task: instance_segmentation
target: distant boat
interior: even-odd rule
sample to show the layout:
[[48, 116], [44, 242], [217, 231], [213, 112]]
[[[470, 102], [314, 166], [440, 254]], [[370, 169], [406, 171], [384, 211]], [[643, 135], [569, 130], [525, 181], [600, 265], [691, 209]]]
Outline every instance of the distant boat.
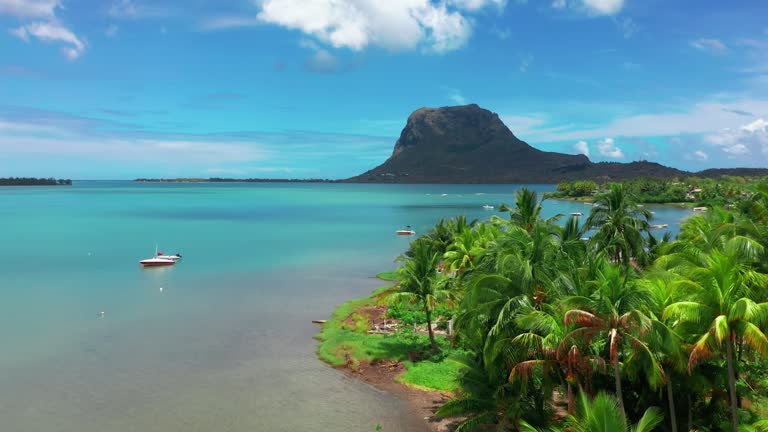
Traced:
[[695, 212], [705, 212], [707, 211], [707, 207], [694, 207], [693, 210]]
[[653, 225], [650, 225], [649, 229], [661, 229], [668, 228], [668, 224], [657, 224]]
[[176, 264], [176, 260], [164, 258], [156, 257], [151, 258], [139, 261], [141, 265], [146, 267], [157, 266], [168, 266]]
[[488, 205], [483, 205], [482, 208], [486, 210], [493, 210], [494, 208], [494, 206]]
[[582, 241], [588, 241], [586, 242], [590, 241], [590, 238], [589, 237], [583, 237], [579, 239]]
[[412, 235], [416, 234], [415, 230], [414, 230], [409, 226], [408, 226], [404, 229], [402, 229], [396, 230], [396, 234], [399, 235]]
[[182, 258], [180, 254], [170, 255], [166, 255], [162, 252], [157, 251], [157, 245], [156, 248], [155, 255], [151, 258], [138, 261], [141, 265], [146, 267], [163, 266], [168, 266], [173, 265]]
[[579, 216], [583, 216], [583, 213], [581, 212], [574, 212], [569, 214], [572, 216], [579, 217]]

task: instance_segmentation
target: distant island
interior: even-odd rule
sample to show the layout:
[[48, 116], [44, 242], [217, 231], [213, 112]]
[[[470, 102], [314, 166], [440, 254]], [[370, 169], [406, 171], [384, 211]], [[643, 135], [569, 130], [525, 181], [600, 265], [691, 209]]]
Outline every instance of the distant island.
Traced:
[[629, 163], [607, 162], [592, 163], [586, 156], [541, 151], [518, 139], [501, 120], [498, 115], [475, 104], [460, 106], [418, 109], [410, 115], [389, 159], [376, 168], [344, 181], [359, 183], [520, 183], [528, 184], [537, 183], [555, 184], [564, 181], [589, 180], [598, 181], [631, 179], [644, 177], [655, 178], [668, 178], [692, 176], [713, 178], [724, 175], [741, 176], [768, 176], [768, 169], [748, 168], [711, 169], [695, 173], [688, 172], [647, 161], [638, 161]]
[[278, 179], [256, 178], [246, 178], [242, 179], [234, 178], [222, 178], [214, 177], [212, 178], [140, 178], [133, 180], [136, 182], [163, 183], [233, 183], [237, 182], [258, 183], [279, 183], [283, 182], [294, 183], [330, 183], [335, 182], [338, 180], [322, 179]]
[[67, 179], [43, 178], [24, 177], [10, 177], [6, 178], [0, 178], [0, 186], [52, 186], [71, 185], [73, 180]]

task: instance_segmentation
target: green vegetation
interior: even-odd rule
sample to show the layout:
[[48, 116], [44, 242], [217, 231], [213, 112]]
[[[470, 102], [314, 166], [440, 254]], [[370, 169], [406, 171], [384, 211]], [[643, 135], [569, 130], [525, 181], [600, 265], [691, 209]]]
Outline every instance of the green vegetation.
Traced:
[[[634, 196], [637, 203], [689, 203], [694, 206], [717, 206], [736, 205], [745, 200], [760, 182], [761, 178], [727, 176], [716, 178], [687, 177], [679, 178], [639, 178], [620, 182], [626, 191]], [[596, 195], [609, 189], [610, 185], [606, 184], [600, 185], [592, 181], [579, 180], [572, 182], [561, 182], [557, 187], [557, 192], [548, 194], [548, 197], [584, 200], [590, 200]]]
[[[594, 197], [595, 204], [582, 226], [577, 217], [541, 219], [541, 203], [534, 191], [519, 190], [514, 206], [503, 206], [509, 217], [494, 217], [482, 224], [460, 218], [439, 222], [432, 231], [414, 240], [401, 258], [405, 265], [396, 273], [397, 284], [370, 297], [342, 306], [321, 332], [320, 356], [337, 365], [352, 359], [402, 359], [408, 370], [398, 379], [408, 384], [435, 389], [455, 389], [455, 397], [438, 410], [440, 416], [462, 418], [457, 432], [490, 430], [507, 431], [768, 431], [768, 181], [743, 183], [736, 206], [713, 207], [684, 221], [678, 239], [656, 239], [649, 230], [650, 214], [639, 204], [638, 195], [624, 184], [614, 184]], [[355, 317], [375, 305], [386, 307], [385, 318], [399, 321], [399, 330], [387, 335], [367, 334], [365, 320]], [[451, 318], [454, 330], [450, 338], [412, 333], [411, 326], [435, 322], [435, 333]], [[583, 237], [592, 228], [596, 233], [590, 240]]]
[[415, 362], [417, 363], [406, 361], [405, 364], [407, 371], [397, 380], [409, 385], [430, 390], [453, 391], [458, 387], [458, 381], [460, 370], [458, 366], [454, 363], [446, 361], [429, 361]]
[[71, 185], [72, 181], [68, 179], [42, 178], [31, 178], [12, 177], [8, 178], [0, 178], [0, 186], [46, 186], [67, 185]]

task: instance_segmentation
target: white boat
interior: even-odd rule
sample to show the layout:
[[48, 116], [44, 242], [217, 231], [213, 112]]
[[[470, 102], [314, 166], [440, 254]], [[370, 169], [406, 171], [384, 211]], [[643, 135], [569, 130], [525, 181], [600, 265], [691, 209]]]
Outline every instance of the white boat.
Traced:
[[158, 251], [156, 246], [155, 254], [152, 258], [146, 259], [139, 261], [141, 265], [146, 267], [151, 266], [168, 266], [173, 265], [183, 257], [179, 254], [171, 255], [166, 255], [162, 252]]
[[155, 266], [168, 266], [176, 264], [176, 260], [157, 257], [151, 258], [139, 261], [141, 265], [146, 267]]
[[657, 224], [653, 225], [650, 225], [649, 229], [661, 229], [668, 228], [668, 224]]
[[182, 259], [182, 255], [178, 253], [174, 255], [165, 255], [160, 252], [156, 257], [156, 258], [167, 259], [175, 261], [178, 261]]
[[416, 234], [415, 230], [414, 230], [409, 226], [408, 226], [404, 229], [400, 229], [395, 231], [397, 235], [412, 235]]
[[583, 213], [581, 212], [574, 212], [569, 214], [572, 216], [577, 216], [575, 217], [583, 216]]
[[494, 208], [494, 206], [488, 205], [483, 205], [482, 208], [486, 210], [493, 210]]
[[694, 207], [693, 210], [695, 212], [705, 212], [707, 211], [707, 207]]

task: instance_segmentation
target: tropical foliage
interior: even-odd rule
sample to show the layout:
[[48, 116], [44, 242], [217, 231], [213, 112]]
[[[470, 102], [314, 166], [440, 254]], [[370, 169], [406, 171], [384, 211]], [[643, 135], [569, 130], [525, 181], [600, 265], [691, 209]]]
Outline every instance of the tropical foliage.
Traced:
[[432, 232], [414, 241], [405, 256], [396, 298], [408, 299], [421, 306], [429, 329], [433, 327], [431, 312], [440, 310], [441, 319], [454, 318], [451, 342], [463, 354], [446, 359], [461, 369], [457, 394], [437, 414], [461, 419], [459, 430], [677, 431], [764, 430], [768, 413], [764, 406], [768, 400], [768, 255], [768, 180], [754, 189], [741, 205], [717, 208], [685, 220], [677, 239], [657, 239], [648, 233], [651, 214], [639, 206], [635, 192], [617, 183], [599, 196], [583, 227], [576, 218], [543, 220], [537, 194], [522, 188], [517, 194], [515, 205], [502, 207], [508, 215], [477, 224], [463, 220], [441, 221]]

